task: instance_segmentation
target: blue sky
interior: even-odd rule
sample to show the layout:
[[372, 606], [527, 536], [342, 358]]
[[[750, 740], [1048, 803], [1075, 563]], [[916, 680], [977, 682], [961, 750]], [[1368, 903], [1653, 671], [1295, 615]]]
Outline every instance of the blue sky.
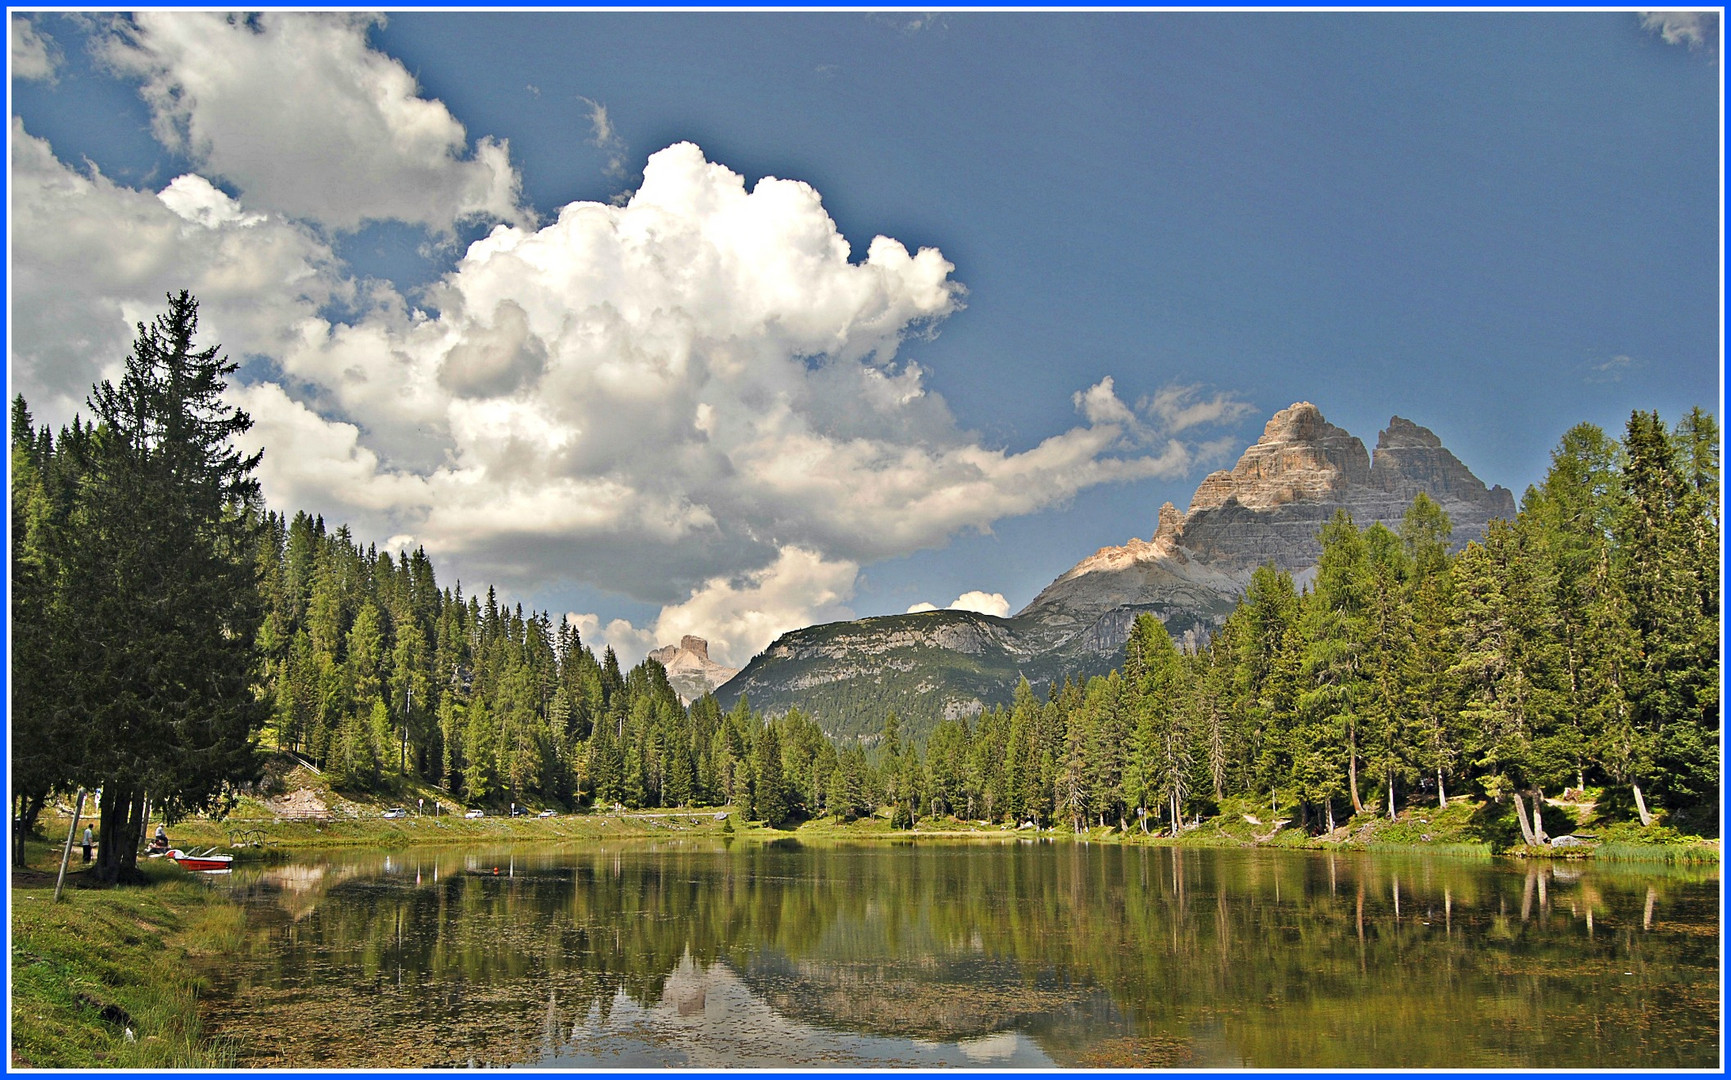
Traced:
[[[1205, 473], [1230, 464], [1274, 410], [1305, 399], [1370, 445], [1393, 413], [1428, 426], [1483, 479], [1519, 491], [1539, 478], [1562, 431], [1583, 419], [1617, 431], [1632, 409], [1720, 405], [1720, 55], [1716, 22], [1615, 13], [705, 13], [390, 14], [388, 20], [270, 15], [248, 27], [194, 12], [128, 22], [44, 13], [13, 24], [13, 382], [43, 417], [63, 423], [165, 289], [191, 286], [205, 302], [206, 329], [246, 365], [236, 399], [256, 415], [272, 500], [352, 522], [362, 538], [426, 543], [445, 573], [584, 620], [587, 635], [632, 655], [685, 631], [709, 636], [734, 663], [805, 622], [996, 593], [1011, 611], [1096, 547], [1150, 535], [1163, 500], [1183, 506]], [[514, 236], [479, 255], [467, 247], [504, 222]], [[838, 259], [822, 239], [831, 222], [849, 250]]]

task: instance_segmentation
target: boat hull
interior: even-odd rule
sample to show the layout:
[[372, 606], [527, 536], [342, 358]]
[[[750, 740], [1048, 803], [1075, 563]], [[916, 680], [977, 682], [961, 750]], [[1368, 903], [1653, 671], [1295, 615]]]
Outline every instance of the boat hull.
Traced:
[[214, 871], [231, 869], [233, 856], [228, 854], [217, 855], [187, 856], [171, 851], [168, 856], [185, 869], [191, 871]]

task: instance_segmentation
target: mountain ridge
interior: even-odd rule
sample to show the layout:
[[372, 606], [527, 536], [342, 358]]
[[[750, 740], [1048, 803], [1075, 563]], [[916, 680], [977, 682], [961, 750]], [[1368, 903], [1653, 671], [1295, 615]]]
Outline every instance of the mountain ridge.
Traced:
[[1009, 619], [957, 611], [889, 615], [805, 628], [784, 634], [716, 691], [726, 706], [745, 694], [756, 708], [775, 714], [797, 704], [833, 735], [875, 734], [886, 709], [895, 707], [911, 734], [922, 734], [941, 720], [1007, 702], [1020, 677], [1042, 690], [1067, 677], [1085, 678], [1119, 664], [1132, 622], [1144, 612], [1156, 615], [1180, 644], [1199, 648], [1231, 613], [1256, 567], [1270, 563], [1306, 583], [1320, 554], [1320, 530], [1339, 508], [1347, 510], [1361, 528], [1377, 521], [1396, 529], [1413, 498], [1423, 490], [1449, 513], [1456, 548], [1483, 535], [1490, 519], [1514, 517], [1514, 495], [1500, 485], [1486, 486], [1428, 428], [1394, 415], [1370, 452], [1357, 437], [1327, 421], [1315, 405], [1304, 400], [1276, 412], [1231, 470], [1214, 470], [1201, 481], [1183, 513], [1168, 501], [1160, 508], [1153, 537], [1100, 548], [1068, 569]]

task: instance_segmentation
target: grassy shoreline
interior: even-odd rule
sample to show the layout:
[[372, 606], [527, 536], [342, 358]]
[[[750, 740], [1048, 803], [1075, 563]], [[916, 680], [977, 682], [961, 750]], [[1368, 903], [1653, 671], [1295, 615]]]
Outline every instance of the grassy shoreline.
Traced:
[[[1648, 827], [1601, 817], [1593, 800], [1547, 800], [1544, 821], [1551, 836], [1578, 833], [1591, 839], [1577, 848], [1524, 845], [1512, 805], [1457, 797], [1444, 809], [1431, 804], [1409, 806], [1393, 818], [1373, 809], [1337, 822], [1334, 830], [1314, 835], [1301, 824], [1296, 807], [1228, 797], [1215, 815], [1186, 825], [1178, 835], [1096, 823], [1078, 832], [1063, 824], [1038, 829], [949, 818], [922, 818], [912, 829], [891, 829], [887, 812], [849, 822], [820, 817], [777, 828], [743, 820], [736, 807], [645, 810], [584, 810], [547, 817], [463, 817], [436, 795], [425, 801], [442, 809], [388, 820], [381, 815], [389, 805], [416, 807], [416, 788], [362, 802], [323, 792], [331, 808], [317, 820], [286, 819], [260, 800], [245, 797], [225, 818], [193, 817], [169, 828], [170, 841], [186, 851], [213, 847], [236, 853], [238, 863], [279, 858], [292, 851], [356, 846], [390, 850], [422, 845], [576, 842], [685, 836], [763, 840], [975, 840], [1028, 838], [1137, 845], [1212, 848], [1270, 848], [1427, 854], [1444, 856], [1579, 859], [1718, 864], [1721, 842], [1683, 834], [1661, 823]], [[48, 836], [63, 836], [69, 821], [50, 812], [42, 820]]]
[[129, 888], [96, 888], [74, 854], [60, 902], [52, 900], [62, 844], [27, 842], [25, 867], [11, 867], [12, 947], [11, 1066], [15, 1068], [221, 1068], [233, 1066], [233, 1054], [225, 1044], [206, 1038], [196, 1006], [203, 984], [187, 961], [201, 952], [217, 952], [237, 941], [244, 920], [240, 909], [176, 867], [140, 864], [148, 883]]

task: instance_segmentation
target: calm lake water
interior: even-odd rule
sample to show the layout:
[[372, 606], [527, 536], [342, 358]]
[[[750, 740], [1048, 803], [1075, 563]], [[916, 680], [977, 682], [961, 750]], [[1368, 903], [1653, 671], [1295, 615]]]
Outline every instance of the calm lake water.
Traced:
[[262, 870], [238, 871], [222, 884], [247, 902], [247, 935], [240, 954], [211, 960], [207, 1026], [239, 1043], [242, 1065], [271, 1067], [560, 1066], [589, 1067], [1714, 1067], [1720, 1063], [1719, 871], [1270, 851], [1200, 851], [1039, 842], [815, 847], [783, 842], [769, 846], [683, 843], [322, 855]]

